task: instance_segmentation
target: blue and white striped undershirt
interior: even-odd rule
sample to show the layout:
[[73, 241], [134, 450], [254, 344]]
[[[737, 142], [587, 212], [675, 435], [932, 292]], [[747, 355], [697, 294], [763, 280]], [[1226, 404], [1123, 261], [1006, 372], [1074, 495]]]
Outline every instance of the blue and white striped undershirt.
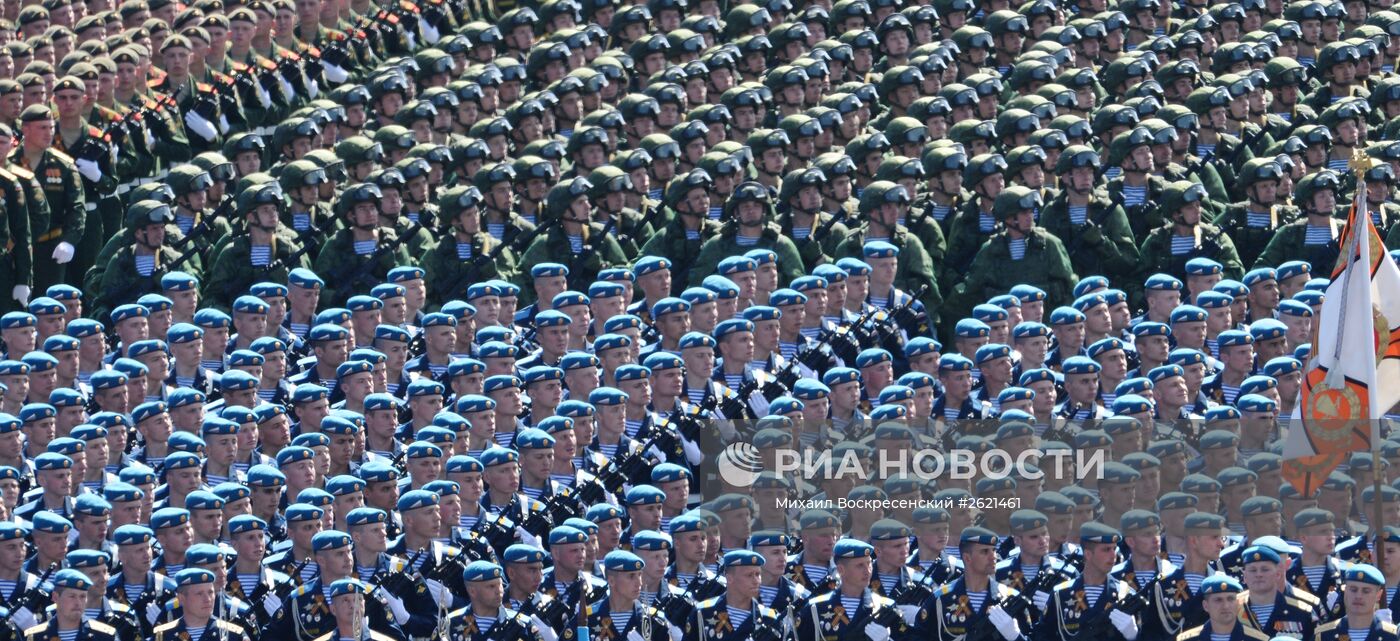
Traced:
[[473, 258], [472, 245], [470, 242], [456, 242], [456, 253], [459, 260], [467, 260]]
[[354, 253], [357, 255], [370, 255], [374, 253], [377, 243], [375, 240], [364, 240], [362, 241], [354, 241], [353, 245]]
[[930, 215], [932, 215], [934, 219], [940, 222], [944, 221], [952, 211], [952, 206], [948, 206], [933, 204], [930, 209]]
[[760, 238], [757, 237], [753, 237], [740, 234], [735, 236], [735, 241], [738, 246], [755, 246]]
[[1324, 245], [1330, 243], [1332, 239], [1332, 230], [1330, 226], [1321, 226], [1307, 225], [1305, 235], [1305, 245]]
[[583, 247], [583, 239], [581, 235], [566, 234], [572, 252], [577, 253], [582, 251]]
[[750, 616], [750, 612], [745, 609], [732, 606], [727, 606], [727, 610], [731, 624], [736, 628], [744, 624]]
[[1196, 240], [1194, 235], [1188, 236], [1173, 235], [1171, 238], [1171, 255], [1183, 255], [1192, 251], [1195, 247]]
[[1246, 225], [1251, 228], [1268, 228], [1272, 223], [1272, 218], [1270, 212], [1262, 212], [1248, 211], [1246, 214]]
[[1012, 259], [1018, 261], [1024, 258], [1026, 251], [1026, 238], [1013, 238], [1008, 240], [1008, 249]]
[[311, 217], [309, 213], [292, 213], [292, 223], [294, 231], [302, 232], [310, 229]]
[[271, 261], [271, 255], [272, 253], [270, 245], [250, 245], [250, 265], [259, 267], [268, 265]]
[[988, 212], [983, 212], [979, 211], [978, 216], [978, 223], [979, 231], [984, 234], [989, 234], [995, 229], [996, 219]]
[[135, 256], [135, 263], [138, 274], [142, 276], [149, 276], [153, 273], [155, 266], [155, 255], [138, 255]]
[[1130, 207], [1143, 204], [1147, 201], [1148, 189], [1146, 185], [1141, 187], [1125, 185], [1122, 188], [1122, 195], [1125, 206]]
[[618, 631], [625, 631], [632, 617], [632, 612], [630, 611], [613, 611], [609, 613], [614, 629]]
[[1302, 571], [1307, 578], [1310, 586], [1315, 590], [1320, 587], [1327, 570], [1327, 566], [1303, 566]]
[[1087, 206], [1069, 206], [1068, 210], [1071, 223], [1076, 226], [1085, 224], [1087, 220], [1088, 208]]
[[799, 240], [805, 239], [809, 237], [811, 233], [811, 227], [800, 227], [794, 226], [792, 229], [792, 237]]
[[502, 239], [505, 229], [505, 223], [492, 223], [488, 222], [486, 226], [488, 233], [494, 238], [498, 240]]
[[701, 237], [699, 230], [685, 229], [685, 236], [687, 240], [699, 240]]
[[1267, 624], [1270, 620], [1274, 607], [1273, 603], [1263, 605], [1251, 603], [1250, 608], [1256, 619], [1262, 624]]

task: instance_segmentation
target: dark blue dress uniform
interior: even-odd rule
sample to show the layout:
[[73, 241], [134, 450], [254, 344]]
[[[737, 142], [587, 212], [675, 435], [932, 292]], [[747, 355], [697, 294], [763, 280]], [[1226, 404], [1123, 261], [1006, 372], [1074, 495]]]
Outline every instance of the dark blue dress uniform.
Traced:
[[762, 605], [755, 599], [748, 608], [749, 616], [741, 623], [735, 624], [730, 618], [726, 596], [723, 595], [702, 601], [698, 604], [693, 620], [686, 624], [684, 637], [685, 641], [738, 641], [750, 639], [757, 626], [765, 626], [774, 631], [782, 630], [781, 618], [777, 611]]
[[[980, 605], [974, 605], [969, 597], [964, 575], [941, 587], [921, 605], [913, 638], [946, 641], [960, 638], [967, 634], [972, 624], [985, 616], [991, 606], [1016, 593], [1010, 588], [989, 579], [988, 593]], [[1023, 632], [1029, 629], [1029, 621], [1020, 621]]]
[[[519, 626], [522, 641], [543, 641], [540, 632], [530, 617], [521, 615], [516, 611], [503, 607], [498, 607], [492, 621], [483, 621], [474, 612], [470, 605], [448, 614], [446, 637], [447, 641], [482, 641], [505, 638], [509, 627]], [[462, 575], [466, 583], [498, 581], [504, 581], [504, 574], [500, 566], [488, 561], [472, 561]]]
[[[1315, 641], [1349, 641], [1350, 637], [1348, 623], [1345, 617], [1317, 627]], [[1395, 641], [1400, 638], [1400, 632], [1395, 624], [1388, 622], [1374, 621], [1365, 641]]]
[[[794, 621], [794, 632], [798, 641], [812, 641], [842, 637], [853, 631], [858, 635], [864, 635], [864, 628], [866, 624], [875, 622], [875, 618], [882, 611], [895, 610], [895, 601], [866, 589], [862, 594], [860, 604], [854, 612], [847, 612], [839, 591], [835, 590], [811, 598]], [[891, 616], [900, 622], [896, 629], [890, 630], [892, 637], [902, 637], [910, 631], [896, 610]]]
[[[1262, 620], [1250, 606], [1252, 594], [1246, 591], [1239, 595], [1240, 617], [1246, 626], [1259, 630], [1270, 638], [1280, 636], [1305, 639], [1312, 639], [1319, 620], [1320, 611], [1318, 599], [1287, 584], [1284, 591], [1274, 593], [1268, 620]], [[1275, 550], [1262, 546], [1250, 546], [1240, 554], [1240, 566], [1262, 562], [1280, 565], [1282, 557]]]
[[[117, 630], [108, 624], [90, 619], [84, 614], [77, 630], [76, 641], [117, 641], [118, 635]], [[70, 568], [59, 571], [53, 575], [52, 582], [54, 589], [68, 589], [86, 591], [93, 585], [87, 576], [75, 569]], [[24, 631], [25, 641], [60, 641], [61, 635], [56, 616], [43, 623], [30, 627]]]
[[[1267, 641], [1271, 638], [1264, 633], [1237, 621], [1229, 634], [1228, 641]], [[1209, 623], [1183, 631], [1175, 637], [1176, 641], [1213, 641], [1213, 636]]]
[[[646, 641], [668, 641], [670, 625], [661, 611], [654, 607], [644, 605], [639, 601], [631, 602], [630, 615], [620, 628], [612, 615], [611, 600], [606, 592], [588, 608], [587, 621], [591, 639], [602, 641], [624, 640], [633, 630]], [[607, 554], [603, 561], [606, 572], [641, 572], [644, 566], [643, 560], [631, 552], [615, 549]]]

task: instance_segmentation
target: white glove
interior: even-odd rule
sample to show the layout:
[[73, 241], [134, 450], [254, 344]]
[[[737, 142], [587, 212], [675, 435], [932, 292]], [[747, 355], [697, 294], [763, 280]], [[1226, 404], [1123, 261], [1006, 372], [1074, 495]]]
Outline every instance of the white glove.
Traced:
[[270, 95], [261, 83], [256, 83], [256, 96], [260, 105], [265, 109], [272, 107], [272, 99]]
[[700, 464], [704, 459], [703, 453], [697, 444], [683, 437], [680, 440], [687, 460], [692, 466]]
[[230, 129], [230, 125], [225, 114], [220, 114], [219, 119], [219, 130], [222, 135], [227, 135]]
[[1115, 610], [1111, 612], [1109, 617], [1111, 622], [1127, 641], [1135, 641], [1139, 631], [1137, 623], [1134, 617], [1124, 612]]
[[31, 294], [31, 290], [29, 286], [25, 285], [15, 285], [12, 290], [12, 298], [23, 305], [27, 305]]
[[409, 50], [417, 50], [418, 47], [416, 35], [411, 31], [407, 31], [405, 34], [406, 39], [409, 44]]
[[61, 241], [55, 248], [52, 254], [52, 259], [59, 264], [65, 264], [71, 261], [74, 256], [75, 248], [69, 243], [65, 241]]
[[146, 615], [150, 623], [153, 625], [158, 621], [162, 612], [161, 606], [155, 603], [151, 603], [147, 605], [146, 611]]
[[864, 631], [867, 637], [873, 641], [887, 641], [890, 637], [890, 630], [884, 626], [872, 622], [866, 625]]
[[915, 623], [917, 615], [920, 607], [912, 605], [899, 605], [898, 608], [901, 613], [906, 625], [913, 626]]
[[1376, 610], [1375, 618], [1386, 623], [1391, 623], [1393, 615], [1392, 610], [1388, 608]]
[[80, 174], [92, 182], [98, 182], [102, 177], [102, 173], [94, 161], [86, 159], [80, 158], [75, 160], [75, 164]]
[[21, 607], [12, 614], [12, 618], [17, 625], [23, 630], [38, 624], [32, 612], [27, 608]]
[[437, 581], [429, 579], [425, 579], [426, 585], [436, 602], [442, 607], [447, 608], [451, 606], [453, 597], [449, 589], [441, 583]]
[[395, 622], [401, 625], [405, 624], [409, 619], [409, 615], [401, 599], [393, 595], [383, 592], [385, 601], [394, 616]]
[[263, 607], [269, 616], [275, 616], [277, 612], [281, 609], [282, 605], [281, 601], [274, 592], [268, 591], [270, 592], [263, 597]]
[[536, 617], [532, 617], [532, 621], [534, 622], [540, 637], [541, 641], [558, 641], [558, 636], [553, 630]]
[[1020, 635], [1020, 631], [1018, 622], [1004, 611], [1002, 607], [998, 605], [993, 607], [987, 611], [989, 619], [1006, 641], [1015, 641]]
[[648, 641], [636, 630], [630, 630], [626, 636], [628, 641]]
[[1044, 612], [1046, 609], [1050, 595], [1043, 591], [1037, 591], [1033, 596], [1033, 603], [1037, 610]]
[[147, 148], [151, 147], [155, 142], [155, 138], [153, 134], [148, 127], [143, 128], [143, 133], [145, 140]]
[[192, 110], [185, 114], [183, 119], [188, 129], [195, 134], [207, 141], [212, 141], [217, 138], [218, 133], [213, 124]]
[[421, 16], [418, 19], [418, 26], [426, 41], [430, 44], [436, 44], [440, 39], [440, 32], [430, 24]]
[[539, 539], [520, 526], [516, 526], [515, 532], [523, 544], [541, 548]]
[[668, 624], [668, 630], [667, 630], [670, 641], [681, 641], [683, 634], [682, 630], [678, 627], [672, 624]]
[[279, 73], [277, 76], [278, 80], [282, 87], [284, 96], [291, 97], [296, 96], [297, 94], [294, 88], [288, 79], [283, 74]]
[[1336, 607], [1339, 596], [1339, 591], [1334, 591], [1328, 594], [1326, 609], [1331, 610]]
[[322, 61], [322, 67], [324, 76], [333, 83], [338, 84], [345, 82], [349, 79], [349, 75], [347, 71], [338, 66], [328, 62]]

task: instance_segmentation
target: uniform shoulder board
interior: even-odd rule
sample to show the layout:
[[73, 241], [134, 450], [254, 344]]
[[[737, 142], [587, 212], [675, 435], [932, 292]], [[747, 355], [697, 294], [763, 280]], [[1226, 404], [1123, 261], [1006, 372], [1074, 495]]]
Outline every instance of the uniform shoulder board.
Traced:
[[12, 181], [17, 179], [16, 175], [11, 172], [6, 168], [0, 167], [0, 179], [8, 180]]
[[1177, 636], [1178, 641], [1195, 638], [1201, 634], [1204, 629], [1204, 625], [1180, 632]]
[[[87, 135], [94, 138], [101, 138], [104, 136], [104, 132], [97, 127], [89, 126], [87, 129]], [[104, 116], [110, 120], [115, 120], [118, 118], [104, 114]]]
[[118, 633], [113, 627], [100, 621], [89, 619], [87, 622], [90, 629], [105, 634], [114, 636]]
[[780, 618], [777, 611], [769, 607], [759, 604], [759, 614], [763, 617], [774, 619]]
[[46, 623], [41, 623], [43, 624], [38, 624], [25, 629], [24, 633], [26, 637], [32, 636], [36, 636], [44, 631], [47, 625]]
[[8, 168], [18, 177], [27, 180], [31, 180], [35, 178], [35, 175], [29, 170], [23, 167], [16, 165], [12, 165]]
[[[370, 639], [373, 641], [395, 641], [394, 637], [389, 636], [374, 630], [370, 630]], [[332, 636], [335, 632], [327, 633], [326, 637]]]
[[147, 80], [147, 87], [153, 89], [158, 87], [162, 84], [164, 80], [164, 76], [155, 75]]
[[1316, 628], [1316, 632], [1320, 633], [1334, 630], [1339, 626], [1341, 621], [1346, 619], [1337, 619], [1320, 625]]
[[236, 634], [241, 634], [245, 631], [241, 625], [228, 621], [216, 619], [219, 627], [229, 632]]
[[309, 593], [306, 585], [301, 585], [296, 588], [293, 592], [291, 596], [295, 597], [304, 596]]
[[212, 84], [201, 82], [196, 82], [196, 89], [202, 93], [207, 92], [211, 92], [215, 89]]
[[109, 601], [110, 608], [115, 612], [124, 614], [133, 610], [126, 604], [115, 601]]
[[943, 585], [939, 590], [938, 593], [940, 596], [947, 595], [951, 593], [951, 583]]
[[172, 621], [155, 627], [154, 632], [157, 638], [161, 638], [164, 634], [173, 630], [180, 624], [180, 620]]
[[698, 604], [698, 607], [703, 608], [708, 608], [713, 607], [717, 605], [720, 597], [713, 597], [703, 601]]
[[1397, 635], [1397, 627], [1394, 623], [1390, 622], [1382, 621], [1380, 624], [1382, 630], [1386, 633], [1390, 635]]
[[1063, 581], [1055, 585], [1053, 589], [1056, 591], [1067, 589], [1070, 587], [1073, 582], [1073, 578], [1069, 580]]
[[73, 164], [74, 160], [72, 157], [56, 148], [51, 147], [49, 150], [56, 158], [68, 164]]
[[1313, 609], [1320, 602], [1314, 595], [1308, 594], [1306, 596], [1311, 597], [1311, 601], [1301, 598], [1302, 595], [1307, 593], [1301, 593], [1298, 597], [1290, 596], [1285, 596], [1285, 603], [1290, 606], [1298, 609], [1309, 610]]

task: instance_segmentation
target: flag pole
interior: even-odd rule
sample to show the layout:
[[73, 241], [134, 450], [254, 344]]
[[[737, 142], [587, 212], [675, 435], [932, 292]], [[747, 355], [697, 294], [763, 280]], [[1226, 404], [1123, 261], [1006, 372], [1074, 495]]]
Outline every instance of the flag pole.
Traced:
[[[1370, 438], [1370, 449], [1372, 461], [1373, 489], [1373, 513], [1367, 516], [1371, 524], [1366, 535], [1372, 540], [1375, 547], [1375, 566], [1384, 573], [1385, 561], [1384, 544], [1377, 535], [1384, 526], [1382, 491], [1381, 451], [1378, 439]], [[1375, 163], [1364, 151], [1357, 149], [1353, 156], [1350, 168], [1355, 172], [1358, 194], [1354, 211], [1358, 214], [1352, 231], [1355, 241], [1369, 243], [1371, 227], [1370, 213], [1362, 206], [1361, 192], [1365, 184], [1365, 174]], [[1380, 417], [1370, 416], [1368, 411], [1367, 421], [1379, 421]], [[1368, 424], [1366, 434], [1371, 435], [1375, 433]], [[1369, 281], [1369, 265], [1366, 265], [1368, 279]]]

